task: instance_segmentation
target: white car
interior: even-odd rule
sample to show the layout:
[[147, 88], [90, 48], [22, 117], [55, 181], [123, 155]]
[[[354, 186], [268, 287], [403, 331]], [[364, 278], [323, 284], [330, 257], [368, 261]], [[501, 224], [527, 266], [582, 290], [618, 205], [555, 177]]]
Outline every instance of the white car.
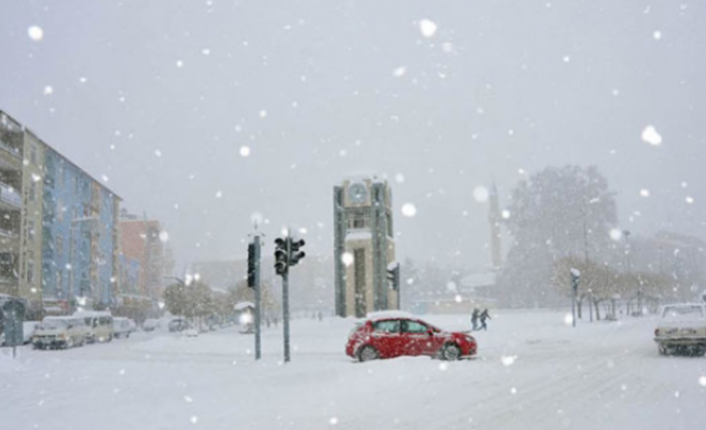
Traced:
[[32, 344], [35, 349], [42, 349], [48, 347], [70, 348], [74, 346], [83, 346], [92, 334], [82, 318], [70, 317], [46, 317], [37, 327], [32, 337]]
[[113, 337], [113, 318], [110, 312], [102, 311], [77, 311], [73, 316], [78, 318], [82, 318], [89, 330], [89, 343], [93, 343], [97, 341], [102, 342], [110, 342]]
[[134, 331], [134, 323], [132, 323], [130, 319], [122, 317], [113, 317], [113, 336], [116, 338], [122, 337], [129, 338], [130, 334]]
[[154, 331], [160, 327], [160, 321], [156, 319], [146, 319], [142, 325], [142, 330], [146, 332]]
[[660, 313], [661, 318], [654, 333], [658, 346], [658, 350], [661, 355], [667, 355], [673, 352], [685, 352], [690, 351], [702, 355], [706, 352], [706, 304], [692, 303], [685, 304], [672, 304], [663, 306]]

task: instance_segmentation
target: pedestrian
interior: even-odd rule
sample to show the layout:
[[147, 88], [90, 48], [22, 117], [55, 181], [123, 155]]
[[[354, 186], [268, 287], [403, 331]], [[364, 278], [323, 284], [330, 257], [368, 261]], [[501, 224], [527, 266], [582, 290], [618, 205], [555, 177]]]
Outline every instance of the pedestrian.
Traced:
[[480, 315], [480, 321], [481, 325], [479, 329], [486, 330], [487, 330], [486, 320], [488, 319], [492, 319], [489, 315], [488, 310], [486, 307]]
[[471, 319], [472, 327], [472, 331], [474, 331], [478, 329], [478, 322], [479, 314], [479, 310], [478, 308], [474, 308]]
[[323, 317], [322, 313], [320, 310], [317, 315], [318, 321], [322, 321]]

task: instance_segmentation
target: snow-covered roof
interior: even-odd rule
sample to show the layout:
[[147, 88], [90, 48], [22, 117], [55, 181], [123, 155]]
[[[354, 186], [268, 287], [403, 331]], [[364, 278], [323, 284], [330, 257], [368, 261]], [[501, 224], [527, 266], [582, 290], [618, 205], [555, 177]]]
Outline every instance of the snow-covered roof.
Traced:
[[375, 321], [383, 319], [400, 318], [416, 318], [413, 314], [407, 312], [395, 310], [389, 310], [385, 311], [379, 311], [368, 313], [366, 316], [367, 319]]
[[244, 310], [249, 308], [253, 308], [256, 306], [251, 302], [239, 302], [241, 303], [237, 303], [234, 307], [235, 310]]

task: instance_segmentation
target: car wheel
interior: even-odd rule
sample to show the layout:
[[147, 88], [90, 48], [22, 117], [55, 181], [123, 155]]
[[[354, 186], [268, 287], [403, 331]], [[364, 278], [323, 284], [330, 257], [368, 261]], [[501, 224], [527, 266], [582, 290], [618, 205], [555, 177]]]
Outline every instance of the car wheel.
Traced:
[[379, 354], [377, 350], [373, 347], [369, 345], [366, 345], [361, 348], [358, 354], [359, 361], [364, 362], [379, 359]]
[[443, 348], [441, 356], [444, 360], [451, 361], [455, 361], [461, 358], [461, 350], [457, 345], [453, 344], [448, 344]]
[[666, 347], [659, 345], [658, 344], [658, 349], [659, 355], [664, 356], [668, 355], [668, 350]]

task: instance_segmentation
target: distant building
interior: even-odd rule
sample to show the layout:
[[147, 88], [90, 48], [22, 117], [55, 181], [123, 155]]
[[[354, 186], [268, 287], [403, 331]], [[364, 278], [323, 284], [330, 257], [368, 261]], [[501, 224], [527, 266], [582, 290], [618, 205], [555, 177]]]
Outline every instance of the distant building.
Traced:
[[341, 185], [334, 187], [334, 245], [335, 309], [338, 316], [365, 316], [368, 312], [399, 308], [398, 292], [390, 290], [387, 279], [387, 269], [389, 264], [395, 262], [395, 241], [393, 232], [392, 201], [392, 192], [386, 181], [380, 180], [374, 177], [347, 178]]
[[[328, 315], [333, 311], [332, 290], [332, 268], [330, 257], [324, 257], [313, 255], [307, 255], [299, 264], [290, 271], [290, 309], [293, 314], [305, 314], [313, 312], [321, 312]], [[205, 261], [192, 263], [188, 272], [193, 276], [198, 275], [199, 281], [209, 285], [212, 289], [225, 291], [240, 284], [244, 285], [247, 274], [247, 261], [244, 255], [242, 259]], [[275, 274], [273, 257], [263, 254], [261, 262], [261, 281], [269, 287], [276, 303], [281, 303], [281, 278]]]
[[31, 316], [38, 317], [45, 312], [54, 313], [68, 313], [78, 301], [87, 306], [94, 305], [109, 306], [114, 300], [118, 260], [117, 219], [121, 198], [92, 177], [7, 114], [0, 111], [0, 292], [28, 299]]
[[[161, 238], [162, 228], [159, 220], [142, 219], [123, 210], [120, 215], [119, 226], [122, 261], [125, 265], [122, 272], [126, 277], [120, 278], [123, 304], [128, 304], [132, 302], [149, 301], [156, 304], [161, 298], [165, 282], [165, 246]], [[130, 272], [138, 270], [138, 277]]]

